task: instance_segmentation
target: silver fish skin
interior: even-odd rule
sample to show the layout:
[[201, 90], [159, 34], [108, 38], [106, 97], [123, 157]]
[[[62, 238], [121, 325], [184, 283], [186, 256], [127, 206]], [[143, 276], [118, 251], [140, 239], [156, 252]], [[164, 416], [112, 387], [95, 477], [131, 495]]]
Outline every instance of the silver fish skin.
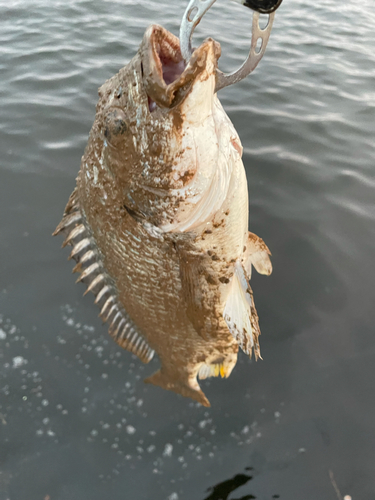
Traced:
[[101, 317], [109, 323], [109, 332], [118, 344], [136, 355], [144, 362], [149, 362], [156, 351], [162, 367], [146, 381], [194, 399], [206, 407], [210, 404], [196, 380], [214, 376], [228, 377], [236, 364], [239, 345], [248, 356], [260, 357], [258, 317], [249, 281], [253, 265], [259, 273], [269, 275], [272, 270], [268, 249], [262, 239], [248, 231], [248, 200], [247, 181], [242, 159], [242, 146], [238, 135], [214, 92], [217, 64], [220, 54], [220, 44], [209, 38], [195, 50], [187, 66], [182, 59], [178, 39], [162, 27], [154, 25], [147, 29], [138, 53], [130, 62], [100, 88], [95, 120], [81, 164], [76, 187], [71, 196], [62, 219], [54, 234], [64, 233], [65, 243], [73, 246], [71, 257], [78, 262], [74, 270], [81, 273], [80, 278], [95, 295]]

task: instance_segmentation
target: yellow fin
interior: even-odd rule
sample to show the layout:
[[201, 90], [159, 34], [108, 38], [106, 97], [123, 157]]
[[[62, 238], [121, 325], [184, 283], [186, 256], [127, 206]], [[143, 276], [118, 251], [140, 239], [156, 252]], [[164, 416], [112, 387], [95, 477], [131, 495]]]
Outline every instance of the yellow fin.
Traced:
[[207, 364], [205, 363], [201, 365], [198, 371], [198, 375], [199, 379], [205, 379], [211, 377], [215, 377], [228, 378], [233, 368], [235, 363], [229, 363], [223, 362], [225, 363], [219, 363]]

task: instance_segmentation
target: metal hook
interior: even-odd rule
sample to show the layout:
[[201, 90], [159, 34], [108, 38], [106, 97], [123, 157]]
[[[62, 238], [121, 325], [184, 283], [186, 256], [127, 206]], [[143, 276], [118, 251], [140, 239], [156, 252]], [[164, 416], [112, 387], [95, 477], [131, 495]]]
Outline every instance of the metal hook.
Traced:
[[182, 55], [186, 63], [190, 60], [192, 53], [191, 39], [195, 28], [199, 23], [205, 13], [209, 10], [216, 0], [191, 0], [183, 16], [180, 28], [180, 47]]
[[[261, 3], [265, 0], [236, 0], [236, 1], [253, 9], [256, 10], [253, 14], [251, 47], [248, 57], [244, 63], [236, 72], [226, 74], [217, 69], [217, 81], [215, 91], [216, 92], [227, 86], [231, 85], [240, 81], [250, 74], [256, 67], [259, 63], [265, 52], [272, 28], [275, 12], [282, 0], [268, 0], [264, 7], [260, 8]], [[205, 14], [217, 0], [191, 0], [185, 12], [181, 23], [180, 32], [180, 45], [182, 55], [186, 63], [190, 60], [192, 53], [191, 39], [195, 28]], [[259, 21], [259, 11], [269, 13], [268, 25], [263, 29], [260, 28]], [[257, 43], [260, 38], [261, 44], [259, 50], [257, 50]]]
[[[236, 71], [229, 74], [226, 74], [217, 69], [217, 81], [215, 91], [215, 93], [227, 86], [237, 83], [253, 72], [264, 55], [271, 32], [274, 18], [275, 12], [270, 13], [267, 26], [263, 29], [260, 28], [259, 23], [259, 12], [253, 12], [251, 47], [248, 57], [241, 67]], [[259, 38], [262, 41], [259, 49], [257, 52], [257, 46]]]

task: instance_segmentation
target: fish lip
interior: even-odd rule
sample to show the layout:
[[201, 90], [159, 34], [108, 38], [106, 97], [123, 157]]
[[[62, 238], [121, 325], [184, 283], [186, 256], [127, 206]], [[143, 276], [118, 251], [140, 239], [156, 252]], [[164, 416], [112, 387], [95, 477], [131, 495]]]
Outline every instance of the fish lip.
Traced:
[[160, 25], [151, 25], [146, 31], [142, 44], [141, 53], [143, 80], [145, 90], [149, 98], [150, 112], [156, 107], [152, 103], [165, 108], [171, 108], [181, 103], [189, 93], [194, 82], [201, 73], [205, 71], [207, 62], [210, 44], [214, 44], [214, 56], [216, 60], [216, 66], [221, 53], [220, 45], [210, 38], [204, 41], [201, 46], [195, 49], [188, 64], [184, 62], [180, 49], [180, 43], [178, 38]]

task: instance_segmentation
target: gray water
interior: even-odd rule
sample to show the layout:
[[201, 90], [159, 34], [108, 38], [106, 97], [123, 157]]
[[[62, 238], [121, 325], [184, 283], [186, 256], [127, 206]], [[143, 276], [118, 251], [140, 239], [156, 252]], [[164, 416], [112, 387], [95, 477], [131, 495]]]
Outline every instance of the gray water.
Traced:
[[[176, 34], [186, 1], [12, 0], [0, 1], [0, 376], [0, 500], [245, 500], [249, 499], [334, 500], [349, 495], [355, 500], [375, 499], [375, 293], [374, 165], [375, 103], [375, 20], [373, 0], [354, 2], [285, 0], [279, 9], [266, 55], [253, 75], [236, 86], [222, 91], [220, 97], [243, 142], [250, 193], [250, 222], [252, 231], [263, 237], [273, 253], [274, 272], [270, 278], [254, 276], [253, 287], [262, 329], [261, 346], [264, 360], [255, 364], [242, 355], [230, 379], [201, 382], [213, 408], [207, 409], [174, 394], [143, 384], [143, 379], [158, 367], [157, 359], [146, 367], [112, 342], [99, 320], [91, 297], [82, 298], [83, 287], [75, 285], [66, 251], [60, 249], [61, 239], [51, 237], [72, 189], [95, 112], [98, 87], [133, 57], [148, 24], [158, 22]], [[223, 45], [222, 68], [229, 69], [241, 63], [249, 45], [250, 13], [244, 7], [220, 0], [197, 29], [195, 44], [212, 35]]]

